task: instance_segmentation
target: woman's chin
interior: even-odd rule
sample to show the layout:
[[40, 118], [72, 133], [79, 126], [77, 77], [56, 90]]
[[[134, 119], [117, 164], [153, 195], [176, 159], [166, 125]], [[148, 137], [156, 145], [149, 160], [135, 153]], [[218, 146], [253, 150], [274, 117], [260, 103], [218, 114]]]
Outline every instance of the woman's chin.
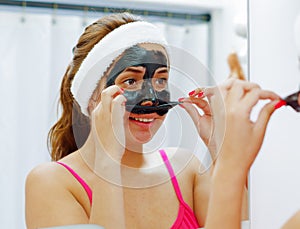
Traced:
[[148, 143], [153, 138], [153, 134], [149, 133], [145, 133], [141, 134], [136, 134], [138, 135], [131, 134], [130, 138], [127, 138], [127, 149], [129, 145], [129, 148], [134, 148], [138, 146], [138, 145], [142, 145]]
[[144, 123], [139, 121], [133, 120], [129, 120], [128, 127], [129, 128], [125, 128], [126, 132], [127, 143], [129, 143], [129, 145], [133, 145], [137, 144], [138, 145], [145, 144], [152, 140], [152, 139], [160, 127], [162, 123], [163, 120], [156, 118], [150, 123]]
[[141, 134], [134, 136], [133, 137], [135, 143], [144, 144], [148, 143], [152, 139], [153, 135], [149, 133], [145, 134]]

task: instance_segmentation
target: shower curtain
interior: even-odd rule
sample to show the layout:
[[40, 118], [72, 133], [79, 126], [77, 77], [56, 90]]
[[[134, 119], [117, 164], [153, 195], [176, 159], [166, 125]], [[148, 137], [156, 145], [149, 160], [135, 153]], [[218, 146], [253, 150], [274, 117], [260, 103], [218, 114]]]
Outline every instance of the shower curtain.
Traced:
[[[20, 229], [25, 228], [24, 195], [24, 187], [26, 176], [33, 167], [41, 163], [51, 161], [47, 147], [47, 134], [57, 117], [57, 104], [60, 83], [66, 67], [72, 57], [72, 49], [85, 25], [90, 23], [94, 18], [66, 15], [56, 15], [51, 12], [47, 13], [13, 12], [5, 11], [0, 9], [0, 52], [1, 56], [0, 67], [0, 102], [1, 106], [0, 117], [0, 153], [1, 157], [0, 166], [1, 203], [0, 208], [0, 227]], [[163, 29], [170, 43], [182, 47], [196, 56], [206, 65], [208, 61], [207, 39], [208, 29], [208, 24], [198, 24], [174, 25], [165, 20], [161, 22], [156, 22], [161, 29]]]

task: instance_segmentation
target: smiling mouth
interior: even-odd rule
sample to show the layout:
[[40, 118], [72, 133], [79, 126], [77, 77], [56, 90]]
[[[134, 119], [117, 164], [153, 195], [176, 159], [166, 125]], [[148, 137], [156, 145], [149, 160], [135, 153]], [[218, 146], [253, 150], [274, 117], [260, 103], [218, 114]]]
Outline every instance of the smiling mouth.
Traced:
[[136, 121], [142, 122], [145, 123], [150, 123], [154, 121], [154, 118], [141, 118], [133, 117], [129, 117], [129, 119]]

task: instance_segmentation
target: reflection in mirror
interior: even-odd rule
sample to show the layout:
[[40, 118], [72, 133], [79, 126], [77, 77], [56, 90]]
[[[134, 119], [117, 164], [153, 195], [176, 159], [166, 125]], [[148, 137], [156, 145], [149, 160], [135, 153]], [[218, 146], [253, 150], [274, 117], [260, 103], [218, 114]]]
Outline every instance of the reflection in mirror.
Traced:
[[[105, 14], [96, 11], [62, 11], [58, 4], [56, 8], [40, 11], [29, 3], [21, 8], [12, 10], [1, 4], [0, 29], [7, 32], [0, 38], [1, 50], [8, 54], [0, 71], [6, 84], [0, 82], [1, 103], [7, 108], [1, 122], [3, 139], [7, 139], [0, 152], [8, 152], [4, 161], [9, 161], [3, 167], [12, 174], [13, 187], [7, 189], [7, 194], [18, 196], [18, 203], [23, 203], [25, 179], [28, 173], [26, 192], [26, 217], [28, 228], [56, 226], [61, 222], [65, 224], [80, 223], [95, 223], [111, 229], [117, 226], [131, 228], [135, 225], [139, 228], [152, 224], [154, 228], [168, 228], [173, 224], [179, 223], [177, 205], [182, 204], [193, 216], [193, 223], [198, 227], [204, 227], [209, 195], [209, 172], [217, 155], [217, 149], [212, 140], [214, 131], [211, 126], [203, 127], [210, 121], [209, 112], [202, 107], [209, 101], [201, 95], [202, 89], [214, 86], [230, 76], [247, 79], [247, 52], [246, 1], [229, 1], [225, 4], [200, 5], [203, 3], [183, 7], [186, 3], [175, 2], [170, 8], [175, 9], [173, 14], [155, 16], [145, 3], [142, 18], [160, 28], [150, 38], [163, 47], [143, 47], [139, 51], [154, 56], [150, 61], [146, 58], [129, 66], [121, 65], [115, 80], [129, 67], [133, 67], [130, 76], [122, 74], [122, 80], [111, 85], [127, 85], [129, 89], [134, 83], [141, 82], [140, 92], [124, 91], [115, 87], [105, 88], [105, 78], [100, 76], [115, 67], [111, 62], [123, 54], [121, 38], [127, 40], [122, 35], [109, 39], [105, 59], [116, 50], [116, 56], [110, 58], [108, 63], [103, 60], [103, 66], [97, 62], [98, 55], [79, 68], [83, 60], [100, 37], [95, 31], [101, 27], [102, 22], [91, 26], [86, 31], [86, 37], [77, 42], [85, 27]], [[1, 225], [5, 228], [11, 228], [10, 219], [24, 219], [23, 207], [17, 205]], [[148, 107], [140, 113], [123, 110], [122, 103], [137, 98], [145, 98], [133, 105], [141, 112], [140, 106]], [[84, 77], [96, 75], [98, 80], [89, 88], [92, 79], [75, 81], [80, 68]], [[50, 135], [51, 159], [47, 150], [46, 138], [49, 130], [56, 122], [56, 126]], [[243, 220], [248, 219], [247, 194], [245, 190], [243, 213]], [[173, 101], [180, 104], [160, 113], [161, 106]], [[168, 61], [161, 66], [155, 60], [159, 51]], [[14, 221], [16, 228], [25, 228], [24, 220]], [[73, 212], [69, 218], [61, 216], [60, 211]], [[165, 90], [156, 89], [166, 82], [169, 87]], [[51, 162], [36, 167], [36, 165], [58, 159], [60, 164]], [[58, 98], [64, 105], [56, 109]], [[115, 114], [124, 112], [126, 120]], [[50, 212], [46, 205], [52, 206], [55, 201], [55, 207]], [[154, 1], [153, 7], [164, 6]], [[87, 108], [82, 111], [82, 100]], [[160, 38], [161, 33], [168, 43]], [[169, 207], [162, 210], [161, 205]], [[116, 106], [108, 107], [113, 102]], [[61, 94], [58, 90], [62, 84]], [[106, 53], [101, 51], [100, 56]]]

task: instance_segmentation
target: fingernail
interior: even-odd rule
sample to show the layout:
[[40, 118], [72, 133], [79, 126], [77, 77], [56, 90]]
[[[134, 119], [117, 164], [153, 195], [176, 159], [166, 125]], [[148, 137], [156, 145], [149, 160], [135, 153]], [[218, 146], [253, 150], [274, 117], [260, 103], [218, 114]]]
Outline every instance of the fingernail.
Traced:
[[282, 100], [280, 100], [276, 105], [275, 103], [274, 109], [278, 109], [283, 106], [286, 105], [286, 101]]
[[194, 90], [190, 92], [189, 91], [188, 95], [191, 96], [195, 93], [195, 90]]
[[123, 94], [124, 93], [124, 89], [122, 88], [120, 88], [120, 90]]
[[179, 98], [178, 101], [181, 102], [186, 98], [183, 97], [181, 98]]
[[204, 93], [203, 91], [200, 92], [195, 95], [199, 98], [203, 97]]

